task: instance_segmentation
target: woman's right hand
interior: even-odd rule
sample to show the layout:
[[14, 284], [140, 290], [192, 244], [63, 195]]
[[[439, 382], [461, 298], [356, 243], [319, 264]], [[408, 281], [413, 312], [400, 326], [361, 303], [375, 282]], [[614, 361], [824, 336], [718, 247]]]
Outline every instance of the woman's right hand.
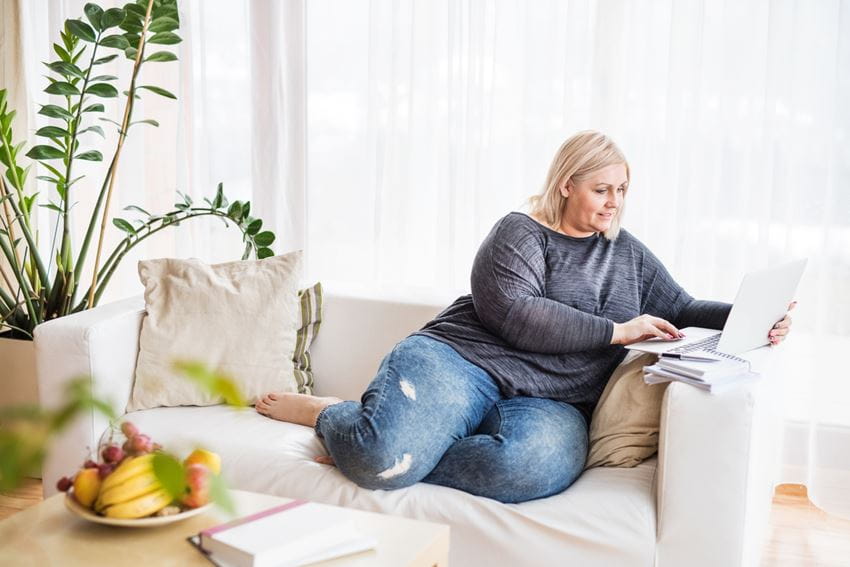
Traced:
[[645, 314], [624, 323], [614, 323], [614, 329], [611, 341], [611, 344], [627, 345], [657, 337], [664, 340], [674, 340], [686, 336], [673, 325], [664, 319]]

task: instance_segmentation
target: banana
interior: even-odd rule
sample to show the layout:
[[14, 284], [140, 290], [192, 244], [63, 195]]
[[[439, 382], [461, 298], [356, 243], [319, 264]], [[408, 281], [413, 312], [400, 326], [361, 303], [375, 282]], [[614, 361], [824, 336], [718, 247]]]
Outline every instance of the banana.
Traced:
[[173, 499], [170, 493], [164, 488], [159, 488], [138, 497], [118, 504], [107, 507], [104, 511], [104, 515], [111, 518], [121, 518], [125, 519], [140, 518], [154, 514], [172, 502]]
[[126, 459], [110, 474], [104, 479], [99, 492], [103, 493], [123, 483], [133, 477], [146, 472], [152, 471], [152, 464], [155, 455], [152, 452], [138, 457], [130, 457]]
[[138, 474], [130, 478], [119, 485], [110, 487], [107, 491], [101, 490], [99, 495], [95, 504], [95, 509], [99, 511], [106, 507], [131, 500], [148, 493], [157, 488], [161, 488], [161, 484], [151, 468]]

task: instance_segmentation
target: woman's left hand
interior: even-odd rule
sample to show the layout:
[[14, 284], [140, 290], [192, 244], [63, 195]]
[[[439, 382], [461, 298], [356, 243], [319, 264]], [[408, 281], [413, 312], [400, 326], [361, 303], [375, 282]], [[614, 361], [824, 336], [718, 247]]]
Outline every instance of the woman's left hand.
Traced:
[[[787, 312], [783, 319], [777, 322], [771, 330], [768, 336], [771, 346], [777, 345], [784, 340], [790, 331], [792, 320], [789, 314]], [[789, 306], [788, 311], [790, 312], [795, 307], [797, 302], [793, 301]]]

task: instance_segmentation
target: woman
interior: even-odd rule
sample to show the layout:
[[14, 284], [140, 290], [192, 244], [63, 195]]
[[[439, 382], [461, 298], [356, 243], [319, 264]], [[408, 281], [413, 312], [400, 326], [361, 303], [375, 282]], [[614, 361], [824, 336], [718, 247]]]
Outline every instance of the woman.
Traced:
[[[624, 345], [655, 337], [674, 339], [682, 336], [678, 329], [689, 325], [722, 329], [731, 308], [730, 304], [693, 300], [671, 277], [657, 258], [632, 235], [619, 229], [629, 182], [629, 167], [620, 149], [606, 136], [596, 132], [580, 132], [565, 142], [554, 158], [542, 193], [531, 199], [531, 214], [511, 213], [499, 220], [477, 252], [471, 275], [472, 294], [461, 297], [419, 331], [401, 341], [383, 361], [374, 379], [359, 402], [294, 394], [268, 394], [256, 404], [257, 411], [272, 418], [313, 426], [331, 454], [317, 461], [336, 464], [347, 477], [366, 489], [396, 489], [421, 481], [447, 486], [505, 502], [520, 502], [556, 494], [570, 486], [585, 467], [590, 416], [612, 372], [625, 356]], [[778, 344], [789, 332], [790, 318], [786, 316], [770, 333], [771, 344]]]

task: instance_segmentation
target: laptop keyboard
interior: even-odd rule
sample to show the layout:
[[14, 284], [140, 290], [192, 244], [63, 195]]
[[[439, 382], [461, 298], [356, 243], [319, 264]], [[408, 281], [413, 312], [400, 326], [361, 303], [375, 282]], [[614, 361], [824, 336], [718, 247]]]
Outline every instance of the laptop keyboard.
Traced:
[[717, 333], [717, 334], [709, 336], [697, 342], [675, 348], [668, 351], [667, 352], [678, 354], [682, 354], [697, 351], [707, 351], [711, 352], [715, 350], [719, 342], [721, 333]]

